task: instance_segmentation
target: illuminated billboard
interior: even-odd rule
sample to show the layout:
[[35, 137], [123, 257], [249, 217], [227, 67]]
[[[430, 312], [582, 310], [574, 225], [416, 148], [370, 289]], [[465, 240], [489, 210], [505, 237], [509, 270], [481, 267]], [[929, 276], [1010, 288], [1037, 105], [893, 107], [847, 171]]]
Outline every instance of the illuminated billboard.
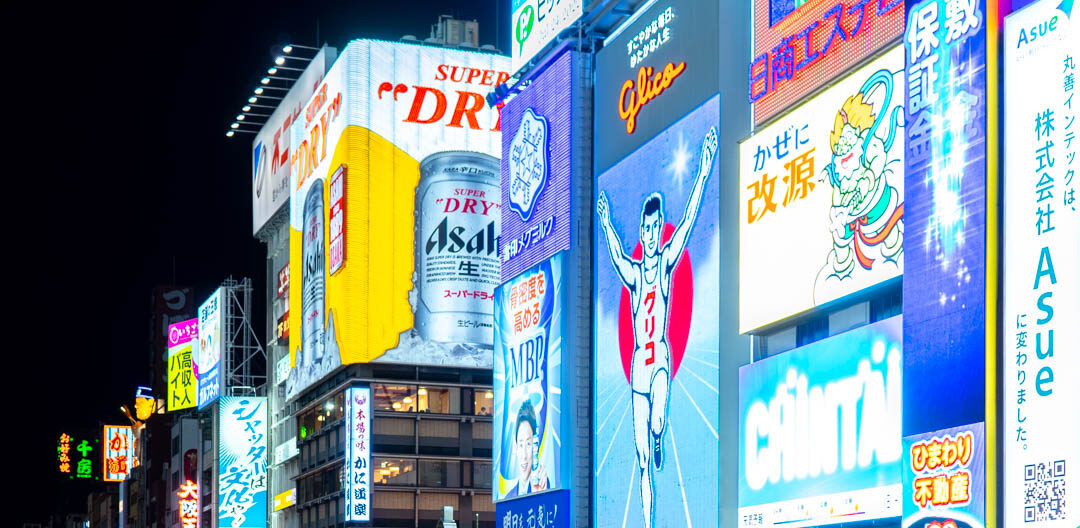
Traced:
[[200, 514], [199, 505], [199, 487], [196, 481], [186, 480], [184, 483], [180, 484], [180, 488], [177, 492], [178, 517], [182, 528], [197, 528]]
[[[904, 38], [907, 85], [906, 104], [904, 180], [909, 206], [905, 211], [905, 256], [902, 304], [904, 319], [904, 366], [906, 379], [913, 381], [904, 386], [904, 436], [993, 420], [987, 414], [987, 400], [992, 407], [996, 399], [986, 393], [987, 299], [988, 292], [987, 261], [998, 258], [996, 228], [988, 192], [988, 112], [996, 111], [996, 103], [988, 97], [987, 31], [997, 33], [996, 22], [980, 0], [966, 4], [971, 9], [953, 10], [957, 4], [948, 0], [907, 1], [908, 23]], [[940, 394], [925, 387], [949, 387], [949, 405], [940, 405]]]
[[776, 526], [816, 526], [901, 516], [902, 400], [901, 318], [897, 316], [840, 334], [739, 368], [739, 461], [738, 502], [741, 525]]
[[98, 469], [101, 464], [100, 451], [101, 436], [80, 431], [69, 430], [60, 434], [57, 444], [57, 469], [60, 476], [65, 476], [72, 480], [96, 481], [101, 479]]
[[748, 97], [753, 106], [754, 124], [759, 125], [789, 108], [859, 63], [898, 41], [905, 28], [905, 0], [840, 0], [836, 2], [791, 0], [753, 0], [753, 37], [751, 45], [751, 59], [748, 69]]
[[563, 355], [564, 318], [566, 308], [563, 252], [531, 268], [497, 288], [495, 294], [494, 436], [493, 441], [493, 499], [497, 501], [564, 487], [561, 464], [567, 459], [561, 442], [570, 442], [563, 424], [567, 419], [560, 410], [566, 400], [561, 397], [564, 380], [571, 376], [573, 362]]
[[[252, 232], [257, 233], [263, 226], [289, 199], [289, 167], [290, 139], [289, 128], [300, 116], [303, 107], [319, 85], [329, 64], [333, 62], [337, 51], [333, 48], [323, 47], [298, 76], [291, 73], [283, 77], [296, 78], [290, 89], [281, 99], [253, 140], [252, 147], [252, 180], [251, 193], [253, 217]], [[269, 99], [261, 98], [260, 103], [265, 104]], [[255, 114], [266, 114], [263, 110]]]
[[371, 508], [372, 477], [371, 458], [371, 391], [369, 387], [351, 387], [345, 391], [346, 436], [344, 488], [345, 501], [344, 508], [346, 522], [355, 521], [371, 521]]
[[222, 312], [225, 308], [225, 291], [220, 287], [198, 308], [198, 333], [195, 372], [198, 383], [198, 409], [201, 410], [216, 400], [221, 395], [221, 358], [224, 348], [222, 329]]
[[1077, 199], [1080, 141], [1080, 93], [1075, 84], [1080, 58], [1080, 10], [1071, 2], [1040, 0], [1005, 18], [1003, 43], [1004, 73], [1003, 270], [1002, 357], [1002, 428], [1004, 522], [1006, 526], [1080, 526], [1080, 490], [1075, 483], [1076, 471], [1080, 470], [1080, 384], [1076, 383], [1080, 368], [1080, 237], [1080, 204]]
[[167, 376], [167, 398], [166, 407], [169, 412], [198, 406], [198, 381], [195, 375], [195, 359], [193, 355], [193, 343], [198, 340], [198, 317], [189, 320], [169, 325], [167, 357], [168, 365]]
[[126, 479], [132, 469], [138, 465], [135, 455], [135, 439], [131, 426], [105, 425], [103, 429], [103, 440], [104, 444], [103, 455], [103, 480], [109, 482], [119, 482]]
[[578, 20], [583, 12], [583, 0], [511, 0], [511, 25], [513, 34], [511, 71], [516, 71], [526, 64], [562, 31]]
[[596, 57], [594, 100], [594, 167], [597, 174], [606, 170], [715, 94], [720, 84], [719, 38], [717, 34], [717, 22], [720, 18], [719, 2], [703, 2], [695, 0], [669, 0], [651, 3], [646, 9], [638, 11], [620, 30], [607, 39]]
[[904, 437], [902, 470], [903, 474], [903, 528], [945, 528], [950, 527], [983, 528], [986, 517], [985, 426], [979, 423]]
[[[289, 348], [293, 368], [285, 385], [289, 399], [342, 364], [382, 361], [399, 363], [492, 368], [492, 297], [501, 277], [497, 244], [500, 223], [499, 164], [501, 145], [499, 109], [488, 107], [483, 96], [508, 77], [508, 58], [485, 53], [358, 39], [344, 50], [292, 128], [290, 246], [290, 281], [295, 277], [298, 286], [289, 288]], [[344, 245], [339, 256], [334, 255], [332, 243], [339, 231]], [[340, 256], [336, 270], [328, 264]]]
[[739, 331], [744, 333], [902, 275], [904, 258], [904, 51], [899, 46], [853, 73], [739, 144], [740, 199], [739, 304]]
[[580, 71], [581, 56], [567, 50], [556, 59], [524, 90], [509, 101], [502, 110], [503, 126], [507, 131], [502, 140], [503, 163], [501, 167], [501, 203], [506, 205], [501, 212], [501, 278], [504, 282], [562, 250], [570, 248], [570, 197], [575, 144], [573, 105], [568, 104], [580, 91], [579, 82], [575, 82], [574, 73]]
[[219, 409], [217, 515], [219, 526], [230, 526], [234, 528], [265, 528], [267, 524], [267, 426], [267, 403], [265, 397], [222, 396], [219, 401]]
[[601, 526], [621, 518], [626, 526], [714, 525], [718, 517], [719, 411], [717, 360], [718, 356], [719, 278], [720, 268], [718, 136], [720, 98], [717, 94], [598, 177], [593, 256], [595, 273], [593, 445], [594, 525]]

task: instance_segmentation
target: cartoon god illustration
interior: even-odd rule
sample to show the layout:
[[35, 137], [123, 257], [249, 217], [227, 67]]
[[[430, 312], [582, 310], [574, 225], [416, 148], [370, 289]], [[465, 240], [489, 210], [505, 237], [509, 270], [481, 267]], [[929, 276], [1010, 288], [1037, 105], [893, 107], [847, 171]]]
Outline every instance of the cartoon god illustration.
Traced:
[[894, 75], [887, 70], [879, 70], [869, 77], [858, 93], [848, 97], [837, 112], [830, 135], [831, 161], [822, 172], [821, 181], [828, 181], [832, 191], [829, 217], [832, 245], [825, 264], [817, 278], [815, 297], [824, 297], [817, 292], [829, 282], [847, 279], [858, 269], [870, 270], [887, 263], [897, 265], [903, 251], [903, 202], [894, 182], [902, 183], [903, 173], [902, 160], [890, 153], [898, 128], [902, 128], [902, 106], [892, 106]]

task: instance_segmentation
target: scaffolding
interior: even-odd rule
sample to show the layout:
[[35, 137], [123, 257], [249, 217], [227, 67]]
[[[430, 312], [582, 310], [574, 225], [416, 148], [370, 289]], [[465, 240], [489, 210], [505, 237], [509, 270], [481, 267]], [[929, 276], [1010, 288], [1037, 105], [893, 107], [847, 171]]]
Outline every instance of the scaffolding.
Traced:
[[251, 302], [253, 290], [250, 279], [246, 277], [237, 282], [231, 276], [222, 283], [224, 302], [222, 335], [225, 340], [222, 358], [222, 381], [223, 393], [232, 396], [252, 396], [265, 395], [267, 356], [251, 324]]

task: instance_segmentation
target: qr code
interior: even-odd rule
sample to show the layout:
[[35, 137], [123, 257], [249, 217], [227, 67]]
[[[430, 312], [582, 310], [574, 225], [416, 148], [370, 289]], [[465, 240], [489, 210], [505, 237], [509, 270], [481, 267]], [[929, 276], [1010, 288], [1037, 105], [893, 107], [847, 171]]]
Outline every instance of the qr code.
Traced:
[[1039, 522], [1061, 520], [1066, 519], [1066, 465], [1064, 460], [1058, 460], [1026, 465], [1024, 469], [1024, 522]]

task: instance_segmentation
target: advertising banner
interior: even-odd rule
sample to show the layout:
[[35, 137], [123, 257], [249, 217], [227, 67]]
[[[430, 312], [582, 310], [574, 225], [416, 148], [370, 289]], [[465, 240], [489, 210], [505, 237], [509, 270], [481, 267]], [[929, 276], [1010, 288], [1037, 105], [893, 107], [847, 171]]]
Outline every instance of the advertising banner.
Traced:
[[[290, 136], [289, 129], [294, 121], [299, 119], [304, 106], [319, 85], [328, 67], [335, 59], [336, 49], [323, 47], [309, 63], [299, 77], [291, 73], [284, 76], [297, 79], [270, 115], [254, 139], [252, 145], [252, 188], [253, 233], [257, 233], [263, 226], [289, 199]], [[263, 115], [267, 112], [257, 111]]]
[[101, 479], [99, 468], [102, 459], [100, 453], [101, 437], [84, 431], [68, 430], [60, 434], [57, 445], [57, 467], [59, 475], [74, 480], [97, 481]]
[[903, 453], [903, 528], [982, 528], [985, 524], [985, 483], [985, 434], [983, 422], [970, 425], [905, 437]]
[[527, 63], [561, 32], [579, 19], [583, 12], [583, 0], [511, 0], [511, 25], [513, 29], [512, 57], [511, 70], [515, 72]]
[[198, 340], [198, 319], [194, 318], [182, 322], [169, 325], [168, 332], [168, 383], [166, 408], [168, 412], [194, 407], [198, 404], [198, 385], [195, 373], [195, 359], [193, 355], [193, 342]]
[[[292, 128], [291, 182], [290, 279], [297, 278], [297, 288], [289, 287], [289, 347], [293, 370], [285, 384], [289, 399], [342, 364], [378, 361], [413, 364], [492, 368], [492, 316], [494, 288], [501, 280], [497, 242], [500, 222], [499, 157], [502, 148], [498, 108], [488, 107], [483, 96], [509, 77], [505, 56], [403, 43], [356, 40], [344, 50]], [[334, 271], [329, 257], [338, 227], [343, 245]], [[336, 226], [332, 213], [338, 200], [348, 221]], [[335, 174], [341, 174], [341, 188], [331, 185]]]
[[225, 307], [225, 291], [220, 287], [198, 308], [198, 346], [196, 355], [195, 374], [198, 381], [198, 409], [201, 410], [216, 400], [221, 395], [221, 358], [224, 347], [222, 331], [222, 311]]
[[904, 250], [904, 95], [903, 48], [897, 47], [857, 70], [740, 144], [740, 174], [739, 331], [744, 333], [861, 290], [903, 274]]
[[739, 526], [816, 526], [901, 516], [902, 401], [901, 340], [901, 318], [897, 316], [839, 334], [739, 368]]
[[158, 286], [153, 289], [151, 304], [151, 353], [153, 369], [153, 378], [152, 389], [155, 394], [166, 394], [168, 379], [168, 353], [169, 329], [170, 325], [195, 317], [195, 299], [191, 288], [175, 286]]
[[265, 397], [250, 397], [222, 396], [219, 403], [218, 503], [217, 514], [218, 526], [237, 528], [265, 528], [267, 524], [267, 403]]
[[573, 164], [572, 147], [575, 143], [573, 107], [575, 61], [580, 60], [574, 52], [566, 51], [558, 58], [522, 92], [509, 101], [502, 110], [503, 126], [507, 131], [502, 140], [505, 163], [501, 164], [501, 188], [502, 204], [509, 204], [501, 210], [501, 281], [506, 281], [560, 251], [570, 249], [570, 196]]
[[369, 387], [351, 387], [345, 392], [347, 424], [346, 422], [347, 440], [345, 454], [345, 521], [371, 521], [371, 515], [371, 420], [371, 407], [370, 400], [371, 392]]
[[[904, 413], [904, 435], [911, 435], [985, 421], [986, 307], [987, 140], [986, 15], [982, 0], [968, 2], [967, 9], [955, 10], [959, 4], [948, 0], [907, 1], [908, 23], [904, 39], [907, 79], [905, 137], [905, 192], [911, 205], [905, 212], [905, 236], [910, 243], [905, 254], [903, 293], [905, 378], [914, 382], [904, 386]], [[941, 406], [940, 393], [926, 387], [949, 387], [949, 405]]]
[[754, 124], [760, 125], [790, 107], [865, 59], [874, 55], [898, 40], [905, 28], [904, 0], [841, 0], [834, 2], [795, 0], [753, 0], [753, 36], [748, 78], [748, 95], [753, 106]]
[[563, 252], [497, 287], [495, 293], [494, 431], [493, 497], [495, 501], [564, 487], [560, 465], [565, 461], [561, 443], [570, 440], [562, 432], [562, 385], [568, 364], [563, 359], [563, 323], [565, 304]]
[[1074, 86], [1080, 60], [1080, 11], [1073, 2], [1040, 0], [1004, 19], [1004, 99], [1003, 246], [1002, 393], [1003, 510], [1005, 526], [1068, 527], [1080, 526], [1080, 486], [1074, 480], [1080, 468], [1080, 383], [1080, 327], [1080, 205], [1077, 201], [1080, 141], [1080, 91]]
[[718, 357], [719, 205], [718, 145], [719, 99], [716, 95], [598, 177], [594, 247], [595, 290], [594, 337], [594, 525], [622, 523], [626, 526], [709, 526], [718, 519], [718, 377], [715, 365]]
[[129, 474], [131, 469], [137, 466], [137, 461], [135, 455], [135, 439], [131, 426], [105, 425], [103, 429], [103, 440], [104, 444], [103, 457], [103, 480], [107, 482], [119, 482], [125, 480]]
[[656, 2], [634, 15], [621, 31], [608, 39], [596, 57], [594, 100], [594, 167], [597, 174], [609, 168], [714, 95], [719, 87], [719, 40], [717, 28], [720, 2], [702, 2], [695, 0], [670, 0]]
[[500, 502], [496, 504], [496, 524], [500, 526], [523, 527], [567, 528], [571, 526], [570, 497], [570, 490], [556, 490], [549, 492], [535, 494], [509, 501]]

